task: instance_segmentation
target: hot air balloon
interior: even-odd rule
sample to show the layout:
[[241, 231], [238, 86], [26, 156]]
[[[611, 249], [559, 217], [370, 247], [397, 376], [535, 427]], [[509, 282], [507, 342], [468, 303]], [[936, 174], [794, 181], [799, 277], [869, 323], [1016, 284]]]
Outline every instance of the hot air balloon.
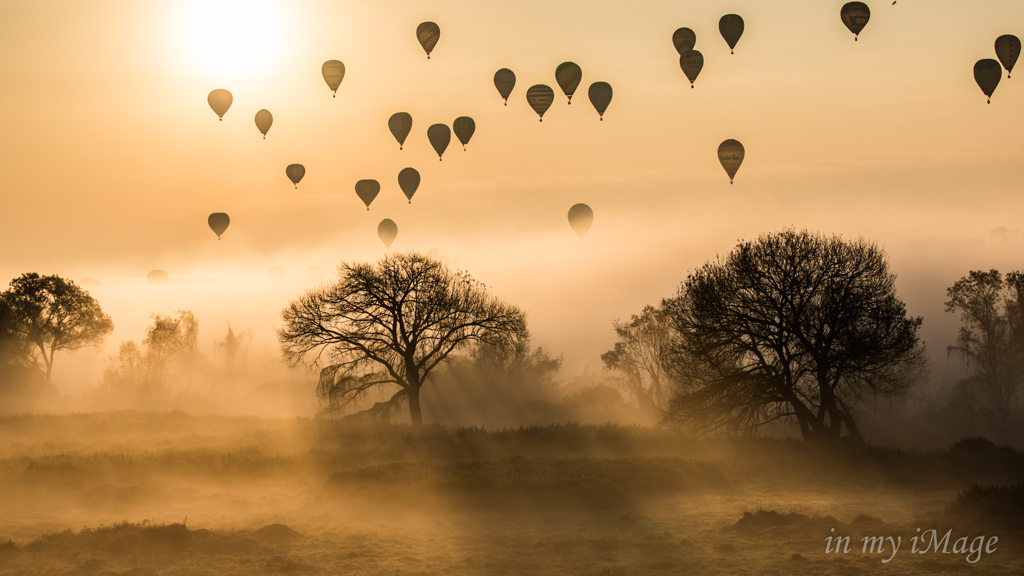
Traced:
[[268, 279], [273, 282], [277, 282], [284, 281], [286, 277], [286, 272], [284, 268], [280, 266], [272, 266], [268, 271]]
[[264, 139], [272, 124], [273, 120], [272, 114], [267, 109], [262, 109], [256, 113], [255, 118], [256, 126], [263, 135]]
[[396, 223], [390, 219], [384, 219], [379, 223], [377, 231], [379, 237], [388, 249], [397, 236], [398, 230]]
[[993, 59], [984, 59], [978, 61], [974, 67], [974, 76], [978, 85], [988, 98], [988, 103], [991, 103], [991, 97], [998, 84], [1001, 79], [1002, 68], [1001, 63]]
[[869, 20], [870, 16], [870, 11], [867, 5], [862, 2], [847, 2], [841, 9], [841, 17], [842, 21], [851, 32], [855, 34], [855, 41], [858, 39], [860, 31], [865, 27]]
[[355, 190], [358, 196], [364, 203], [369, 211], [369, 207], [371, 203], [378, 194], [380, 190], [380, 185], [378, 181], [370, 179], [358, 181], [355, 186]]
[[691, 83], [691, 88], [694, 88], [694, 83], [702, 69], [704, 62], [702, 54], [699, 51], [691, 50], [680, 56], [680, 67], [688, 79]]
[[734, 49], [744, 31], [744, 21], [739, 15], [733, 14], [727, 14], [720, 19], [719, 26], [720, 33], [730, 47], [732, 53], [734, 53]]
[[695, 32], [688, 28], [684, 27], [678, 29], [673, 33], [672, 40], [674, 47], [681, 56], [686, 52], [694, 49], [696, 40]]
[[568, 220], [570, 225], [574, 231], [582, 240], [592, 225], [594, 215], [592, 210], [587, 204], [579, 203], [572, 206], [568, 212]]
[[547, 85], [540, 84], [533, 86], [527, 90], [526, 97], [529, 104], [540, 117], [542, 123], [544, 113], [549, 109], [554, 97], [554, 91]]
[[718, 156], [720, 161], [730, 178], [731, 185], [734, 177], [744, 158], [745, 153], [744, 148], [741, 143], [733, 139], [728, 139], [721, 143], [718, 149]]
[[411, 130], [412, 124], [412, 119], [411, 115], [405, 112], [394, 113], [389, 119], [388, 124], [389, 129], [400, 145], [400, 150], [403, 148], [404, 142]]
[[228, 111], [232, 103], [233, 98], [230, 92], [224, 89], [215, 89], [208, 94], [208, 102], [211, 108], [219, 117], [222, 122], [223, 115]]
[[169, 282], [170, 280], [169, 274], [163, 270], [157, 269], [150, 271], [147, 275], [147, 282], [151, 284], [161, 284]]
[[995, 42], [995, 51], [999, 60], [1008, 72], [1008, 79], [1010, 78], [1010, 74], [1020, 54], [1021, 46], [1020, 39], [1013, 35], [1001, 35]]
[[229, 216], [225, 213], [211, 213], [208, 218], [208, 224], [212, 231], [214, 231], [220, 241], [220, 236], [225, 232], [230, 222]]
[[414, 168], [408, 167], [400, 171], [398, 175], [398, 181], [400, 188], [406, 196], [411, 205], [411, 199], [418, 188], [421, 180], [420, 174]]
[[451, 135], [451, 131], [446, 124], [434, 124], [428, 128], [427, 133], [428, 139], [432, 146], [438, 154], [440, 160], [450, 141]]
[[507, 100], [515, 85], [516, 79], [515, 74], [510, 69], [502, 68], [495, 73], [494, 78], [494, 84], [502, 98], [505, 100], [505, 104], [507, 107]]
[[335, 60], [328, 60], [322, 66], [322, 76], [333, 93], [332, 97], [336, 97], [336, 92], [340, 85], [345, 75], [345, 66], [341, 61]]
[[440, 30], [438, 25], [432, 22], [424, 22], [417, 26], [416, 35], [418, 40], [425, 51], [429, 60], [430, 54], [437, 43], [440, 35]]
[[582, 72], [579, 66], [572, 62], [564, 62], [556, 68], [555, 76], [558, 84], [568, 99], [569, 104], [571, 104], [571, 98], [581, 81], [582, 77]]
[[453, 124], [453, 130], [455, 134], [464, 147], [464, 151], [466, 146], [470, 140], [475, 131], [475, 123], [473, 119], [467, 116], [463, 116], [456, 119]]
[[304, 176], [305, 172], [304, 166], [300, 164], [291, 164], [286, 167], [286, 176], [294, 183], [296, 190], [298, 184]]
[[595, 82], [589, 87], [588, 94], [590, 100], [592, 104], [598, 112], [601, 120], [603, 121], [603, 115], [611, 101], [613, 93], [612, 88], [607, 82]]

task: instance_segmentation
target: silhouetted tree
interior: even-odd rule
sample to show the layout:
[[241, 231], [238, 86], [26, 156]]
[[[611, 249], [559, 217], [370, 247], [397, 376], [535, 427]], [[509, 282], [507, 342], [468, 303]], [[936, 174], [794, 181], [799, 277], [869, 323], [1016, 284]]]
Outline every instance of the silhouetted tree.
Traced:
[[188, 376], [196, 365], [206, 360], [198, 350], [198, 321], [191, 311], [177, 311], [177, 317], [160, 314], [152, 315], [153, 323], [147, 327], [141, 346], [134, 341], [122, 341], [117, 355], [109, 358], [103, 376], [103, 386], [109, 390], [122, 394], [143, 394], [151, 396], [167, 392], [171, 381]]
[[963, 325], [959, 331], [956, 345], [950, 346], [948, 351], [958, 353], [973, 371], [970, 376], [958, 384], [957, 396], [966, 408], [1003, 424], [1019, 408], [1020, 400], [1019, 392], [1024, 380], [1024, 275], [1020, 271], [1008, 273], [1004, 278], [996, 269], [988, 272], [972, 271], [947, 290], [946, 312], [960, 312]]
[[673, 334], [667, 368], [681, 383], [671, 402], [669, 421], [705, 431], [717, 429], [750, 430], [777, 419], [796, 418], [804, 438], [839, 439], [844, 423], [848, 434], [859, 440], [854, 410], [856, 403], [870, 395], [895, 395], [904, 392], [911, 383], [910, 369], [920, 364], [924, 351], [917, 338], [922, 319], [907, 316], [905, 304], [895, 295], [895, 275], [890, 272], [885, 252], [874, 244], [790, 230], [762, 235], [757, 241], [741, 242], [729, 255], [690, 274], [675, 297], [664, 302]]
[[613, 326], [618, 337], [613, 349], [601, 355], [606, 368], [620, 374], [619, 387], [631, 397], [639, 408], [649, 415], [661, 417], [668, 404], [670, 386], [664, 368], [664, 357], [669, 340], [669, 328], [664, 309], [646, 306], [639, 315], [633, 315], [629, 323], [614, 321]]
[[54, 357], [58, 351], [71, 351], [91, 346], [99, 346], [113, 329], [113, 322], [101, 309], [97, 301], [72, 281], [56, 276], [41, 276], [36, 273], [27, 273], [11, 281], [9, 289], [0, 295], [4, 308], [3, 331], [8, 355], [12, 354], [22, 362], [38, 371], [46, 383], [50, 385]]
[[376, 264], [344, 263], [339, 266], [339, 280], [308, 291], [287, 306], [281, 314], [285, 324], [277, 331], [284, 355], [293, 364], [310, 361], [314, 366], [322, 366], [317, 394], [331, 406], [344, 406], [374, 387], [395, 383], [400, 389], [390, 400], [395, 403], [407, 401], [413, 425], [422, 424], [420, 390], [436, 367], [454, 351], [472, 342], [514, 342], [527, 337], [525, 314], [519, 309], [492, 296], [482, 284], [472, 279], [468, 273], [451, 269], [439, 260], [416, 253], [388, 254]]

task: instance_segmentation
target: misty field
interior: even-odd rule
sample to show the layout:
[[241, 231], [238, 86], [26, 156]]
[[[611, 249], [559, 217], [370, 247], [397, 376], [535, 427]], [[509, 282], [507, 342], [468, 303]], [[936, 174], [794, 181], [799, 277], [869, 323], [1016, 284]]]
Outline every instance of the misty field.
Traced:
[[[495, 430], [397, 426], [355, 427], [337, 421], [188, 415], [184, 413], [115, 412], [91, 414], [0, 417], [0, 573], [7, 574], [525, 574], [931, 574], [941, 572], [1017, 574], [1024, 570], [1022, 549], [1024, 454], [977, 439], [965, 439], [947, 450], [928, 452], [757, 439], [697, 440], [677, 432], [640, 427], [564, 425]], [[951, 534], [946, 550], [912, 553], [909, 548], [918, 528]], [[862, 536], [900, 537], [899, 552], [862, 552]], [[979, 536], [998, 538], [990, 553], [953, 552], [959, 538], [969, 548]], [[851, 536], [849, 553], [826, 552], [826, 537]]]

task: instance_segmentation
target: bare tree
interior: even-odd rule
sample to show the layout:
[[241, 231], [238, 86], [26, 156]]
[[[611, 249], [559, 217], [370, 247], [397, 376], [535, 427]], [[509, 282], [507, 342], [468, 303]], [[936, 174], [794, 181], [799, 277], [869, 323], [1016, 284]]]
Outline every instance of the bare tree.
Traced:
[[308, 291], [286, 307], [282, 313], [284, 325], [277, 331], [284, 356], [293, 364], [308, 362], [321, 368], [318, 395], [330, 408], [348, 405], [372, 388], [392, 384], [399, 387], [390, 402], [408, 402], [412, 424], [421, 425], [420, 390], [436, 367], [457, 349], [472, 342], [515, 343], [527, 337], [525, 313], [491, 295], [484, 286], [462, 271], [453, 270], [439, 260], [417, 253], [389, 254], [375, 264], [342, 263], [337, 281]]
[[870, 396], [898, 395], [910, 387], [912, 370], [922, 362], [924, 351], [917, 334], [923, 320], [907, 316], [905, 304], [895, 294], [895, 275], [890, 272], [884, 251], [874, 244], [789, 230], [740, 243], [724, 260], [707, 264], [689, 275], [676, 296], [664, 303], [674, 333], [668, 367], [682, 384], [672, 400], [669, 419], [677, 424], [688, 423], [703, 431], [717, 429], [750, 430], [773, 420], [795, 417], [805, 438], [839, 439], [844, 425], [849, 436], [860, 439], [855, 416], [856, 404]]
[[664, 309], [647, 305], [639, 315], [633, 315], [629, 323], [624, 323], [617, 320], [612, 324], [619, 339], [614, 348], [600, 356], [606, 368], [620, 374], [619, 386], [647, 414], [660, 417], [667, 408], [670, 388], [664, 368], [664, 357], [669, 340], [669, 328]]

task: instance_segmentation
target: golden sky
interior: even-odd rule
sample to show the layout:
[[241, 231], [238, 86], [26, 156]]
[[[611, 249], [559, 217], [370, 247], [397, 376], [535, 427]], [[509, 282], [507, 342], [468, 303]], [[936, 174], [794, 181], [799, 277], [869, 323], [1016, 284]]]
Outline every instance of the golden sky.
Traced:
[[[599, 354], [613, 345], [611, 322], [671, 294], [688, 270], [729, 251], [737, 240], [790, 226], [877, 240], [887, 249], [912, 313], [925, 315], [926, 336], [938, 343], [957, 323], [941, 310], [946, 287], [973, 268], [1021, 269], [1024, 198], [1024, 77], [1001, 80], [990, 106], [971, 76], [974, 61], [994, 57], [993, 42], [1001, 34], [1024, 36], [1024, 3], [1017, 0], [870, 2], [872, 17], [857, 42], [839, 20], [840, 0], [613, 2], [580, 1], [439, 2], [38, 0], [0, 3], [0, 167], [3, 171], [0, 276], [5, 280], [27, 271], [101, 280], [89, 288], [118, 326], [107, 345], [138, 338], [151, 313], [194, 309], [209, 341], [229, 317], [235, 327], [252, 326], [272, 354], [272, 328], [282, 305], [306, 285], [305, 268], [316, 264], [329, 272], [341, 260], [374, 260], [384, 253], [375, 228], [386, 217], [400, 227], [393, 250], [435, 250], [528, 311], [536, 342], [566, 357], [567, 371], [600, 370]], [[465, 153], [454, 137], [441, 163], [426, 139], [427, 126], [472, 116], [478, 128]], [[670, 36], [682, 25], [693, 29], [706, 62], [693, 90], [681, 72]], [[717, 145], [729, 137], [743, 142], [747, 154], [733, 186], [716, 158]], [[584, 78], [571, 107], [554, 84], [554, 68], [565, 60], [580, 64]], [[555, 87], [556, 99], [541, 123], [525, 101], [526, 88], [539, 82]], [[594, 225], [582, 243], [571, 231], [565, 213], [578, 201], [594, 208]], [[586, 87], [597, 80], [611, 83], [615, 95], [602, 123], [586, 98]], [[747, 26], [733, 56], [718, 32], [719, 17], [739, 13]], [[387, 129], [387, 118], [398, 110], [413, 114], [413, 130], [402, 152]], [[414, 36], [418, 23], [437, 21], [442, 36], [428, 61]], [[328, 59], [343, 60], [348, 71], [334, 99], [319, 69]], [[517, 83], [506, 108], [492, 83], [493, 73], [504, 66], [516, 72]], [[409, 165], [423, 176], [411, 206], [397, 187], [397, 173]], [[216, 87], [231, 90], [235, 101], [220, 123], [205, 98]], [[373, 178], [383, 186], [369, 213], [354, 193], [355, 181]], [[189, 281], [161, 287], [145, 285], [145, 274], [156, 267]], [[232, 223], [220, 242], [206, 225], [210, 212], [228, 212]], [[264, 141], [252, 120], [261, 107], [272, 111], [275, 122]], [[296, 191], [283, 172], [288, 163], [302, 163], [308, 172]], [[277, 264], [288, 271], [285, 283], [270, 284], [266, 271]], [[76, 360], [93, 371], [104, 356], [93, 352]], [[72, 373], [58, 365], [58, 383], [71, 388]]]

